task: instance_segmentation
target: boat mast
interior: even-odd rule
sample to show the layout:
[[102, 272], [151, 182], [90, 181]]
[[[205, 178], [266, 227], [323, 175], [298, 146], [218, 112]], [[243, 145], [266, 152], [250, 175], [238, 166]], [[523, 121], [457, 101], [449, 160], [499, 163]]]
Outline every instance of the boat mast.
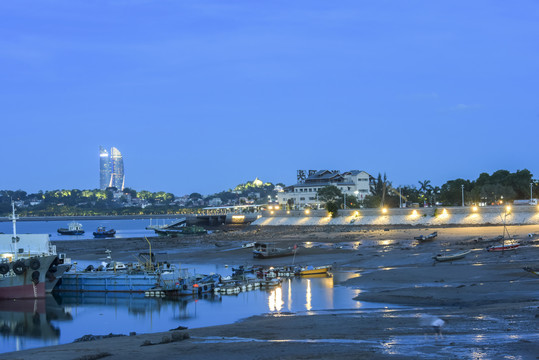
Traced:
[[18, 250], [16, 246], [14, 246], [19, 240], [16, 233], [16, 221], [18, 217], [15, 213], [15, 206], [13, 200], [12, 203], [12, 214], [10, 217], [12, 221], [13, 228], [12, 245], [14, 247], [13, 251], [15, 259], [16, 261], [18, 258]]

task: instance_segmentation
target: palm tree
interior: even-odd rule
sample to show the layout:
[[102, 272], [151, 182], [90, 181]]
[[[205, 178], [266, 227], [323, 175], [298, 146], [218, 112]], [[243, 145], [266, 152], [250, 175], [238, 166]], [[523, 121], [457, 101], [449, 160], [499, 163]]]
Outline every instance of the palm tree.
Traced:
[[422, 182], [423, 181], [418, 181], [419, 185], [420, 183], [420, 187], [419, 191], [423, 194], [423, 196], [427, 198], [431, 195], [434, 189], [431, 184], [430, 186], [431, 181], [429, 180], [425, 180]]

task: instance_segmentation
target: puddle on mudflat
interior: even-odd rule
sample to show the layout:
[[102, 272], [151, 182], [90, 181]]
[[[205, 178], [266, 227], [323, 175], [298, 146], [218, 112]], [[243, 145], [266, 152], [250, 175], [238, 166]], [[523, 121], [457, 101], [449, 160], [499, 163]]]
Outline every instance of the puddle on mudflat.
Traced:
[[370, 340], [339, 339], [280, 339], [264, 340], [251, 338], [229, 337], [190, 337], [198, 343], [239, 343], [243, 342], [276, 343], [314, 343], [349, 344], [365, 344], [367, 343], [374, 344], [378, 341]]
[[[517, 341], [526, 341], [532, 343], [539, 340], [539, 334], [510, 335], [500, 334], [479, 334], [472, 337], [468, 335], [445, 335], [441, 337], [436, 337], [431, 334], [423, 335], [396, 336], [384, 341], [373, 339], [278, 339], [264, 340], [252, 338], [228, 337], [190, 337], [195, 343], [239, 343], [246, 342], [269, 343], [293, 343], [316, 344], [340, 344], [344, 345], [367, 344], [379, 349], [383, 354], [395, 356], [414, 356], [418, 358], [435, 358], [443, 359], [451, 357], [464, 358], [508, 358], [500, 350], [500, 346], [509, 345]], [[490, 347], [484, 345], [491, 345]]]

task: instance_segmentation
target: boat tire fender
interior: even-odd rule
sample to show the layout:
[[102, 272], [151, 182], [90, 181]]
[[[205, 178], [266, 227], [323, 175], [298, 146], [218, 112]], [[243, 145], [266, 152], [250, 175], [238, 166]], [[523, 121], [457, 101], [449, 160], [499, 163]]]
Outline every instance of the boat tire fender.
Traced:
[[187, 290], [187, 286], [185, 283], [182, 287], [183, 290]]
[[4, 275], [8, 273], [9, 271], [9, 266], [10, 265], [4, 263], [0, 264], [0, 274]]
[[39, 282], [39, 278], [40, 274], [39, 271], [35, 270], [37, 271], [33, 271], [31, 275], [32, 281], [36, 286]]
[[18, 275], [22, 275], [26, 270], [26, 266], [23, 261], [19, 260], [12, 265], [13, 272]]
[[29, 267], [33, 270], [35, 270], [39, 269], [40, 265], [40, 261], [36, 258], [32, 258], [29, 263]]
[[46, 279], [52, 282], [55, 278], [54, 274], [52, 272], [48, 271], [47, 271], [45, 275]]

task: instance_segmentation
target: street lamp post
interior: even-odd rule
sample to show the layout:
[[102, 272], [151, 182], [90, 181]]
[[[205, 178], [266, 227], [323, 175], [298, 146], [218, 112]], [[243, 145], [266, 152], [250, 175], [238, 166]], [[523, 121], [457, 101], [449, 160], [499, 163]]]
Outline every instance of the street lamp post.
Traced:
[[462, 195], [462, 207], [464, 207], [464, 185], [461, 185]]
[[344, 193], [344, 208], [346, 211], [346, 193]]
[[533, 201], [533, 182], [531, 182], [530, 185], [530, 204], [531, 206], [531, 202]]

